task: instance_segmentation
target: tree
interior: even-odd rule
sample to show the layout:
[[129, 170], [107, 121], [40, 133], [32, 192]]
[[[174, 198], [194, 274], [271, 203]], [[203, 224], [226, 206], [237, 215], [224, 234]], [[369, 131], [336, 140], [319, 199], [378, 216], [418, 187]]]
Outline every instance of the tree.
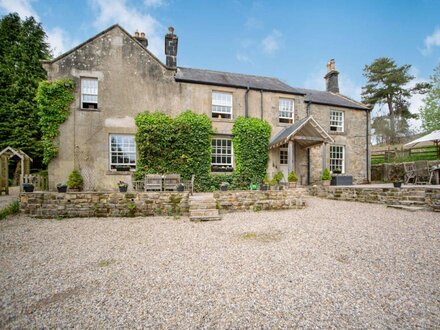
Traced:
[[34, 159], [34, 165], [41, 163], [42, 155], [41, 133], [38, 124], [38, 111], [35, 97], [39, 81], [46, 79], [46, 73], [39, 60], [51, 58], [48, 45], [45, 41], [46, 35], [41, 25], [32, 16], [22, 21], [17, 13], [12, 13], [0, 19], [0, 141], [0, 150], [9, 145], [22, 150]]
[[[415, 93], [421, 93], [425, 92], [428, 86], [425, 82], [417, 84], [412, 89], [407, 86], [414, 78], [409, 72], [411, 65], [406, 64], [402, 66], [397, 66], [394, 60], [385, 57], [376, 59], [372, 64], [364, 66], [364, 75], [368, 80], [362, 91], [362, 102], [372, 106], [379, 105], [386, 105], [388, 109], [387, 115], [381, 119], [380, 126], [385, 128], [382, 133], [388, 135], [384, 137], [388, 143], [397, 143], [400, 136], [406, 136], [409, 132], [409, 126], [407, 120], [418, 117], [409, 111], [409, 103], [408, 99]], [[382, 120], [389, 121], [387, 126]]]
[[429, 132], [436, 130], [440, 130], [440, 64], [439, 64], [431, 77], [431, 88], [424, 99], [424, 105], [421, 109], [421, 113], [422, 125], [423, 129]]

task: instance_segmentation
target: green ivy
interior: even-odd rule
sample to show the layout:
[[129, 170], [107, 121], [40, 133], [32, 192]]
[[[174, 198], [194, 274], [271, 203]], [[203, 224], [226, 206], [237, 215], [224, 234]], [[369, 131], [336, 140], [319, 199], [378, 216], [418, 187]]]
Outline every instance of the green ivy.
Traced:
[[271, 125], [263, 119], [238, 117], [235, 122], [232, 130], [235, 161], [235, 169], [236, 175], [235, 182], [235, 186], [244, 188], [250, 184], [262, 181], [265, 176], [267, 168], [269, 140], [271, 133]]
[[137, 170], [137, 177], [142, 176], [147, 173], [180, 173], [183, 179], [190, 179], [192, 174], [196, 174], [196, 179], [195, 186], [196, 190], [206, 190], [206, 184], [209, 180], [211, 160], [211, 138], [213, 131], [211, 121], [208, 116], [196, 114], [189, 110], [184, 112], [174, 119], [165, 114], [157, 112], [153, 113], [146, 112], [137, 115], [135, 122], [138, 128], [136, 136], [136, 142], [138, 151]]
[[43, 163], [48, 164], [50, 160], [56, 157], [58, 153], [58, 145], [54, 142], [54, 138], [58, 136], [59, 132], [59, 128], [62, 123], [66, 121], [70, 113], [69, 108], [74, 99], [73, 91], [74, 89], [74, 81], [67, 79], [58, 80], [50, 82], [48, 81], [43, 81], [39, 83], [36, 98], [38, 107], [39, 125], [42, 133], [43, 155]]

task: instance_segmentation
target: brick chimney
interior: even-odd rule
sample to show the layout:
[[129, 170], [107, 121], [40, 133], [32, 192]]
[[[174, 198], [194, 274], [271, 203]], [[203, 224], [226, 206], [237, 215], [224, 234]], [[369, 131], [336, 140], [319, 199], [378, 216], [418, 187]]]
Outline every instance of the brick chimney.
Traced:
[[335, 93], [339, 93], [339, 89], [338, 78], [339, 73], [335, 68], [335, 61], [336, 60], [332, 59], [327, 63], [327, 73], [324, 78], [326, 81], [326, 91], [329, 92]]
[[165, 36], [165, 48], [166, 62], [166, 66], [170, 68], [176, 68], [177, 66], [177, 58], [178, 42], [178, 38], [174, 33], [174, 28], [172, 27], [168, 27], [168, 32]]
[[134, 35], [134, 38], [139, 42], [146, 48], [147, 48], [148, 44], [148, 39], [146, 37], [144, 32], [141, 32], [139, 36], [139, 32], [136, 31]]

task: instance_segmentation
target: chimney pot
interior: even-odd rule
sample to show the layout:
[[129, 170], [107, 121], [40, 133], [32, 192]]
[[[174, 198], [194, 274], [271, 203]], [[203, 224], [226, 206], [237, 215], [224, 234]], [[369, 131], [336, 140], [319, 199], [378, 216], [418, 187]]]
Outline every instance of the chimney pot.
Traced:
[[338, 78], [339, 73], [335, 68], [335, 61], [336, 60], [332, 59], [327, 63], [327, 73], [324, 78], [326, 81], [326, 91], [329, 92], [335, 93], [339, 93], [339, 89]]

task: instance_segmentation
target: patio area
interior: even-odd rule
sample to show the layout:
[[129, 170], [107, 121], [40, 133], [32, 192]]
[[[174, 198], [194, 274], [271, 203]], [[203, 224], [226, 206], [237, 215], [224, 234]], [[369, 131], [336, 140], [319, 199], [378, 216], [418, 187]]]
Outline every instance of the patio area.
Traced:
[[0, 328], [76, 327], [81, 328], [147, 327], [156, 328], [401, 328], [437, 328], [440, 323], [440, 219], [437, 213], [423, 211], [414, 213], [386, 208], [382, 205], [311, 198], [307, 199], [308, 207], [303, 209], [266, 212], [248, 212], [225, 214], [222, 222], [192, 223], [184, 216], [177, 220], [171, 217], [105, 218], [78, 218], [59, 220], [32, 219], [22, 215], [0, 222]]

